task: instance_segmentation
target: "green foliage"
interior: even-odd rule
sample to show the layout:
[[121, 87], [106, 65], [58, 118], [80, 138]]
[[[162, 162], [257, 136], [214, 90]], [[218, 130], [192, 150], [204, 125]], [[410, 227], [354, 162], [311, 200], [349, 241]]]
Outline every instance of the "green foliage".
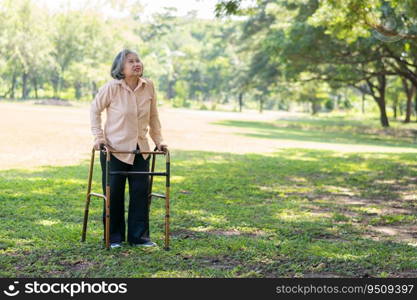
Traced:
[[332, 111], [335, 107], [334, 102], [332, 99], [327, 99], [325, 102], [324, 107], [325, 105], [325, 107], [328, 111]]
[[[241, 18], [220, 18], [215, 21], [198, 19], [194, 13], [179, 17], [175, 8], [164, 8], [148, 20], [139, 18], [143, 8], [133, 3], [123, 5], [129, 13], [125, 18], [105, 18], [99, 6], [88, 9], [45, 13], [34, 0], [0, 0], [0, 98], [29, 98], [50, 97], [90, 101], [100, 86], [110, 78], [109, 71], [114, 56], [123, 48], [128, 47], [138, 52], [144, 64], [144, 76], [153, 79], [160, 95], [172, 103], [173, 107], [197, 107], [203, 102], [211, 103], [207, 109], [217, 109], [225, 103], [231, 110], [236, 105], [249, 108], [287, 110], [291, 107], [309, 106], [313, 113], [332, 110], [331, 98], [339, 94], [341, 89], [350, 89], [349, 96], [342, 99], [335, 109], [355, 110], [362, 100], [352, 91], [359, 91], [377, 104], [382, 126], [389, 126], [388, 117], [393, 109], [398, 115], [404, 113], [404, 97], [401, 96], [403, 79], [417, 87], [417, 39], [412, 35], [416, 28], [416, 1], [349, 0], [345, 1], [328, 1], [310, 0], [296, 1], [258, 0], [249, 7], [240, 0], [220, 1], [215, 8], [219, 15], [236, 14]], [[393, 22], [397, 26], [391, 34], [397, 39], [396, 43], [383, 43], [379, 27]]]
[[184, 98], [186, 98], [188, 95], [188, 86], [186, 81], [184, 81], [180, 80], [182, 81], [177, 81], [174, 86], [174, 90], [177, 97]]
[[[176, 97], [193, 101], [210, 100], [231, 92], [234, 62], [237, 57], [230, 43], [225, 42], [237, 29], [235, 21], [222, 21], [214, 22], [198, 19], [192, 14], [182, 17], [176, 16], [175, 10], [167, 9], [155, 14], [152, 20], [147, 21], [139, 20], [135, 14], [139, 8], [133, 8], [126, 4], [127, 9], [132, 8], [131, 15], [123, 19], [113, 18], [105, 19], [100, 8], [91, 4], [91, 9], [64, 11], [49, 13], [43, 12], [34, 0], [0, 0], [1, 8], [1, 26], [4, 30], [0, 31], [0, 74], [2, 79], [0, 89], [7, 97], [14, 96], [19, 89], [23, 89], [22, 99], [40, 97], [41, 90], [57, 98], [84, 100], [90, 101], [100, 85], [111, 78], [109, 73], [112, 60], [119, 51], [126, 47], [138, 52], [144, 64], [144, 76], [152, 78], [160, 91], [168, 100]], [[175, 99], [175, 106], [189, 107], [186, 101]], [[24, 86], [22, 76], [28, 76]]]
[[184, 108], [186, 107], [190, 107], [190, 105], [191, 105], [189, 101], [187, 101], [183, 98], [177, 96], [170, 101], [172, 101], [172, 105], [174, 108], [178, 108], [180, 107]]

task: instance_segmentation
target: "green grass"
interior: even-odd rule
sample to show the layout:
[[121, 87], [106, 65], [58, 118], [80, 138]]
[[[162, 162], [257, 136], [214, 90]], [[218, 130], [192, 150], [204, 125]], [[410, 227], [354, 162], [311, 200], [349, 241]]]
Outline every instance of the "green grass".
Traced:
[[[162, 199], [154, 199], [151, 208], [151, 236], [161, 247], [150, 249], [138, 249], [127, 246], [108, 251], [102, 247], [101, 200], [94, 198], [90, 208], [90, 219], [86, 243], [80, 243], [89, 161], [69, 167], [49, 166], [33, 169], [0, 170], [0, 277], [301, 277], [306, 276], [387, 277], [391, 276], [414, 277], [417, 266], [417, 239], [415, 230], [417, 223], [415, 195], [417, 167], [416, 153], [342, 153], [320, 150], [284, 149], [275, 153], [242, 155], [227, 153], [172, 150], [171, 207], [171, 251], [163, 251], [164, 204]], [[297, 128], [287, 128], [290, 121], [271, 123], [225, 121], [222, 125], [246, 127], [270, 138], [280, 138], [282, 133], [294, 138], [330, 141], [336, 136], [348, 143], [379, 143], [383, 145], [407, 147], [407, 137], [397, 141], [385, 133], [377, 132], [377, 140], [359, 130], [355, 133], [319, 130], [308, 126], [327, 126], [322, 123], [300, 122]], [[96, 160], [93, 190], [101, 192], [99, 164]], [[154, 192], [164, 193], [164, 180], [157, 177]], [[379, 230], [387, 227], [398, 234], [386, 235]], [[335, 122], [336, 127], [361, 126], [353, 122], [348, 125]], [[162, 170], [164, 160], [160, 156], [156, 165]], [[409, 142], [408, 147], [416, 147]]]
[[245, 128], [250, 131], [240, 135], [254, 138], [273, 139], [279, 139], [316, 142], [351, 144], [393, 147], [398, 147], [417, 148], [417, 134], [413, 130], [416, 124], [410, 124], [400, 127], [398, 126], [399, 122], [393, 122], [392, 128], [381, 128], [376, 121], [351, 120], [343, 118], [331, 117], [333, 118], [318, 118], [285, 120], [281, 120], [274, 122], [261, 122], [234, 120], [226, 120], [212, 123], [216, 125]]

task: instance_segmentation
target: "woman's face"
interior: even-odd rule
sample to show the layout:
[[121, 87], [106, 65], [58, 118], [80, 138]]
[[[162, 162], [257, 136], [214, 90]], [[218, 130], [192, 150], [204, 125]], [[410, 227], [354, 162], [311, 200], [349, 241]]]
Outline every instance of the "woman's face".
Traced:
[[138, 76], [142, 76], [143, 72], [143, 64], [136, 54], [130, 53], [126, 56], [124, 64], [123, 73], [125, 75], [125, 79], [127, 77]]

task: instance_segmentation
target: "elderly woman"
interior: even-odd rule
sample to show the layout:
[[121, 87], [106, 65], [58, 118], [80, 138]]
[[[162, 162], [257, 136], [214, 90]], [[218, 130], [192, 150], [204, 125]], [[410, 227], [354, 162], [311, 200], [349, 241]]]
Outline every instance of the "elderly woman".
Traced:
[[[142, 77], [143, 73], [143, 64], [136, 52], [124, 48], [115, 58], [111, 68], [111, 75], [113, 79], [109, 81], [100, 88], [93, 101], [90, 108], [91, 130], [94, 137], [94, 148], [99, 150], [102, 143], [111, 150], [120, 151], [130, 151], [136, 149], [143, 151], [151, 151], [146, 135], [149, 127], [149, 133], [158, 150], [165, 151], [167, 146], [163, 141], [157, 107], [157, 99], [154, 84], [150, 79]], [[124, 201], [126, 178], [128, 176], [129, 190], [128, 228], [127, 241], [133, 246], [155, 246], [156, 244], [150, 240], [149, 230], [148, 189], [150, 176], [141, 174], [130, 175], [111, 174], [110, 179], [110, 238], [111, 248], [120, 247], [125, 238], [125, 216]], [[150, 154], [118, 153], [111, 153], [110, 167], [112, 171], [149, 171]], [[106, 158], [104, 153], [100, 151], [100, 159], [102, 171], [102, 182], [103, 194], [105, 194], [105, 164]], [[103, 132], [101, 125], [101, 113], [105, 108], [107, 117]], [[105, 223], [105, 206], [103, 212], [103, 223]]]

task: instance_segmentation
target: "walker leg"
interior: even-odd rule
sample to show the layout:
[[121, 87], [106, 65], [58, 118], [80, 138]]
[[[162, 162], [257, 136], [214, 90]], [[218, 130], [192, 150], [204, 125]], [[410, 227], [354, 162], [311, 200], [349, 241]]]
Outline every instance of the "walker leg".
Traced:
[[110, 152], [108, 149], [106, 153], [107, 154], [106, 159], [106, 196], [105, 203], [106, 207], [105, 224], [105, 245], [107, 250], [111, 249], [110, 248]]
[[169, 234], [170, 206], [170, 165], [169, 156], [166, 158], [168, 158], [166, 164], [166, 170], [167, 174], [166, 177], [166, 186], [165, 205], [166, 210], [165, 219], [165, 245], [164, 250], [169, 250]]
[[90, 162], [89, 171], [88, 182], [86, 199], [84, 217], [83, 225], [81, 242], [84, 242], [86, 238], [87, 224], [88, 221], [89, 207], [91, 195], [90, 196], [91, 191], [92, 179], [94, 164], [95, 149], [93, 148]]
[[[149, 175], [149, 179], [148, 194], [148, 217], [150, 213], [150, 209], [152, 201], [152, 194], [153, 180], [153, 176], [151, 175]], [[156, 154], [151, 154], [152, 156], [152, 161], [150, 171], [153, 172], [154, 172], [155, 166], [155, 160]], [[150, 232], [150, 225], [149, 223], [149, 228], [147, 233], [149, 238]]]
[[[152, 194], [153, 180], [153, 176], [151, 175], [148, 176], [150, 177], [149, 179], [148, 196], [148, 207], [149, 209], [151, 204], [152, 198]], [[149, 171], [154, 172], [155, 168], [155, 158], [156, 154], [152, 154], [152, 157], [151, 170]]]

